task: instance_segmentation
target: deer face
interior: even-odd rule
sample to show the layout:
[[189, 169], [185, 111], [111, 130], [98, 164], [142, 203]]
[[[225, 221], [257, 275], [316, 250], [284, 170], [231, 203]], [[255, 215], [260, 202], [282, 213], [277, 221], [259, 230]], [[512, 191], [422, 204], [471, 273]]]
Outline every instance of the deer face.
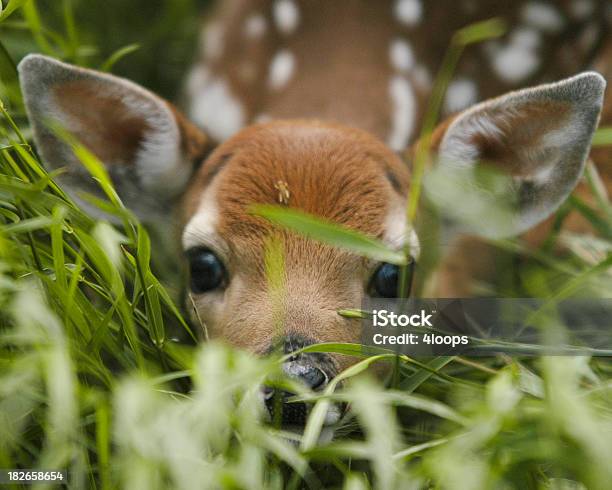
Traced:
[[[294, 207], [374, 236], [399, 249], [407, 245], [418, 256], [419, 243], [414, 231], [407, 227], [404, 212], [410, 182], [408, 166], [376, 138], [358, 130], [326, 123], [298, 120], [262, 124], [245, 129], [206, 156], [212, 141], [188, 122], [166, 102], [130, 82], [98, 72], [76, 68], [36, 54], [20, 63], [21, 82], [38, 149], [51, 168], [67, 166], [66, 185], [92, 191], [95, 187], [70, 149], [45, 125], [48, 118], [61, 123], [105, 162], [123, 200], [149, 222], [163, 219], [184, 223], [178, 234], [190, 271], [190, 293], [196, 320], [205, 323], [210, 336], [263, 355], [280, 345], [289, 353], [314, 342], [359, 342], [359, 325], [338, 315], [339, 308], [358, 307], [364, 295], [393, 296], [397, 277], [394, 269], [276, 228], [249, 213], [253, 204], [278, 203]], [[491, 235], [521, 233], [548, 217], [570, 193], [580, 177], [602, 104], [604, 81], [598, 74], [586, 73], [561, 82], [520, 91], [474, 106], [439, 126], [434, 139], [440, 167], [453, 169], [468, 178], [484, 161], [510, 176], [507, 192], [514, 196], [511, 223]], [[340, 357], [299, 355], [287, 361], [286, 371], [318, 389], [352, 360]], [[272, 245], [279, 250], [283, 265], [278, 281], [271, 282], [265, 266]], [[182, 220], [167, 211], [181, 207]]]
[[[402, 218], [408, 183], [408, 171], [396, 155], [367, 133], [340, 126], [306, 121], [292, 121], [258, 125], [245, 130], [219, 147], [209, 158], [193, 181], [185, 199], [186, 225], [182, 234], [183, 247], [191, 262], [191, 293], [198, 312], [214, 337], [222, 337], [234, 344], [261, 353], [267, 352], [279, 338], [293, 337], [303, 339], [296, 344], [334, 341], [357, 342], [360, 336], [358, 324], [337, 314], [338, 309], [359, 306], [363, 295], [394, 291], [394, 275], [380, 265], [352, 254], [273, 227], [250, 213], [249, 208], [255, 203], [288, 205], [380, 238], [399, 250], [409, 241], [415, 255], [418, 248], [414, 234], [408, 232]], [[283, 263], [282, 282], [275, 292], [266, 275], [266, 255], [272, 243], [280, 247]], [[219, 270], [218, 279], [209, 283], [200, 281], [201, 269]], [[385, 273], [389, 284], [386, 290], [382, 278]]]
[[[407, 230], [403, 216], [409, 175], [406, 167], [397, 156], [376, 139], [359, 130], [311, 121], [290, 121], [259, 125], [246, 129], [217, 148], [201, 168], [187, 192], [184, 204], [186, 223], [182, 235], [182, 245], [190, 265], [190, 298], [193, 303], [193, 323], [204, 322], [211, 338], [221, 338], [234, 345], [262, 354], [278, 348], [287, 354], [310, 344], [325, 342], [360, 342], [360, 321], [339, 316], [339, 309], [359, 306], [364, 295], [395, 295], [398, 274], [395, 266], [366, 260], [354, 254], [275, 228], [249, 212], [253, 204], [285, 204], [379, 238], [398, 250], [409, 244], [414, 255], [419, 251], [416, 236]], [[320, 389], [352, 361], [347, 357], [322, 354], [300, 354], [286, 363], [283, 369], [313, 389]], [[272, 249], [281, 253], [280, 278], [275, 281], [266, 266]], [[284, 421], [291, 424], [300, 423], [306, 412], [293, 409], [282, 413]], [[339, 414], [338, 407], [332, 407], [327, 421], [334, 422]]]

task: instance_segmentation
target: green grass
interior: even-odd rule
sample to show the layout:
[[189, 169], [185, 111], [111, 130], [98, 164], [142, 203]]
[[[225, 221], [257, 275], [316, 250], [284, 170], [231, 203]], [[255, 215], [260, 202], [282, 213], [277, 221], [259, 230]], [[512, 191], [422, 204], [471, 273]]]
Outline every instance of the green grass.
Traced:
[[[133, 16], [114, 15], [123, 3], [113, 0], [97, 11], [90, 3], [64, 0], [56, 3], [27, 2], [0, 23], [0, 283], [0, 468], [68, 469], [72, 488], [293, 488], [329, 486], [343, 488], [548, 489], [609, 489], [612, 476], [612, 363], [606, 358], [570, 357], [512, 358], [504, 356], [475, 359], [442, 356], [421, 362], [378, 349], [339, 376], [323, 394], [311, 394], [280, 376], [280, 357], [260, 358], [213, 343], [198, 346], [176, 303], [176, 292], [163, 286], [150, 264], [151, 246], [147, 232], [122, 205], [96, 158], [74, 143], [86, 168], [97, 177], [108, 198], [100, 205], [120, 219], [119, 227], [91, 219], [70, 200], [44, 170], [28, 142], [30, 134], [15, 79], [14, 62], [28, 51], [42, 51], [90, 66], [111, 68], [167, 95], [177, 87], [189, 59], [162, 76], [149, 78], [159, 60], [150, 55], [171, 56], [177, 45], [160, 55], [163, 39], [177, 39], [176, 28], [183, 25], [182, 45], [195, 46], [194, 14], [201, 5], [190, 1], [167, 2], [151, 19], [142, 39], [133, 37], [139, 26], [129, 27]], [[511, 258], [525, 253], [523, 273], [511, 293], [559, 299], [577, 293], [610, 296], [612, 281], [609, 270], [612, 218], [609, 198], [598, 191], [595, 205], [571, 200], [558, 215], [559, 224], [570, 209], [577, 210], [603, 232], [598, 240], [552, 235], [542, 250], [529, 251], [517, 240], [496, 243]], [[265, 378], [288, 386], [314, 405], [304, 435], [290, 434], [262, 423], [256, 391]], [[273, 209], [258, 210], [271, 219], [317, 238], [376, 257], [391, 253], [379, 244], [304, 216], [284, 215]], [[332, 443], [319, 442], [326, 405], [335, 400], [349, 402], [352, 409]], [[370, 374], [372, 364], [391, 363], [397, 371], [393, 387], [385, 387]], [[362, 356], [360, 346], [333, 344], [308, 348]], [[556, 258], [547, 252], [560, 240], [572, 251], [566, 258]], [[502, 280], [499, 285], [483, 285], [488, 292], [509, 293], [509, 286]], [[133, 1], [134, 9], [152, 13], [154, 2]], [[268, 260], [271, 276], [283, 263], [272, 252]], [[597, 145], [612, 144], [609, 129], [598, 133]], [[590, 168], [587, 179], [597, 192], [598, 175]], [[463, 31], [464, 45], [481, 31]], [[353, 381], [338, 391], [335, 384], [350, 377]], [[115, 19], [105, 26], [97, 16]], [[135, 43], [143, 48], [130, 53]]]

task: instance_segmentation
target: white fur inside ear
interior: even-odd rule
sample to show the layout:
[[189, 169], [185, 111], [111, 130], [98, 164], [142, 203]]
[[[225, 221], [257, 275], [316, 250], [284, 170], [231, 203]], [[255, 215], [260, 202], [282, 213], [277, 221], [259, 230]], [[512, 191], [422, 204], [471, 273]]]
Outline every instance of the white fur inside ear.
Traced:
[[502, 132], [495, 119], [489, 117], [484, 113], [480, 113], [475, 111], [460, 121], [455, 121], [447, 131], [441, 143], [439, 152], [440, 164], [459, 167], [471, 168], [475, 166], [478, 160], [480, 152], [479, 148], [473, 141], [474, 135], [480, 135], [495, 140], [499, 140], [502, 136]]
[[181, 136], [175, 119], [169, 108], [161, 101], [155, 101], [162, 103], [147, 111], [141, 102], [124, 98], [126, 104], [132, 106], [134, 111], [143, 111], [149, 128], [145, 133], [135, 158], [135, 163], [141, 186], [148, 191], [155, 191], [168, 192], [168, 196], [174, 196], [184, 189], [191, 174], [191, 166], [185, 163], [186, 156], [182, 152], [180, 146]]
[[141, 184], [146, 190], [159, 191], [166, 190], [170, 196], [175, 196], [184, 188], [191, 174], [190, 168], [182, 163], [182, 155], [173, 135], [166, 131], [151, 130], [146, 133], [136, 157], [136, 165]]
[[454, 172], [462, 172], [461, 181], [470, 185], [470, 175], [474, 186], [464, 192], [475, 191], [477, 186], [475, 176], [482, 159], [494, 157], [500, 160], [487, 162], [511, 178], [505, 190], [514, 193], [512, 200], [515, 211], [513, 230], [516, 234], [524, 232], [552, 214], [574, 189], [582, 172], [603, 103], [605, 80], [597, 73], [587, 72], [560, 82], [517, 91], [477, 105], [461, 113], [449, 126], [439, 146], [439, 166]]

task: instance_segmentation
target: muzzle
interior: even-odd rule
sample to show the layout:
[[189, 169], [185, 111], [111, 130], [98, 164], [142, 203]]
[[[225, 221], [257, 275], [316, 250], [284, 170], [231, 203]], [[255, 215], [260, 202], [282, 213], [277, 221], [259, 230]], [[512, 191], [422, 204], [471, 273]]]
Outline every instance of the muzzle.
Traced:
[[[299, 382], [314, 391], [323, 391], [330, 381], [338, 372], [332, 357], [325, 353], [299, 353], [290, 357], [282, 364], [282, 369], [287, 376]], [[304, 427], [310, 409], [312, 405], [301, 402], [292, 402], [288, 400], [296, 394], [268, 387], [263, 387], [263, 395], [266, 406], [272, 421], [280, 420], [282, 427]], [[299, 350], [306, 346], [314, 344], [316, 342], [305, 338], [292, 335], [281, 340], [282, 353], [289, 354]], [[334, 406], [326, 416], [326, 425], [330, 425], [338, 421], [342, 413], [341, 408]]]

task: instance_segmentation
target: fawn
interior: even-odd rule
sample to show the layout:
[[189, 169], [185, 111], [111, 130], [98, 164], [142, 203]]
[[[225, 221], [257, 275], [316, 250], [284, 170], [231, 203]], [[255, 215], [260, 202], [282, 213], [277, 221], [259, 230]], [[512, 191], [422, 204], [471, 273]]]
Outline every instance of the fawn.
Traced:
[[[576, 187], [585, 192], [580, 180], [602, 109], [604, 122], [612, 122], [612, 102], [603, 107], [605, 79], [612, 77], [612, 41], [606, 31], [612, 16], [610, 5], [587, 0], [507, 2], [508, 7], [472, 0], [380, 0], [247, 0], [221, 2], [203, 30], [202, 51], [187, 78], [184, 101], [187, 116], [146, 89], [116, 76], [72, 66], [41, 55], [28, 55], [19, 65], [21, 83], [38, 150], [50, 168], [68, 167], [62, 178], [67, 187], [95, 192], [96, 186], [69, 149], [46, 125], [47, 118], [58, 121], [106, 164], [122, 200], [144, 220], [162, 225], [164, 234], [179, 238], [190, 269], [190, 293], [197, 316], [207, 326], [209, 335], [262, 355], [281, 344], [287, 354], [315, 342], [358, 342], [360, 334], [356, 320], [338, 316], [337, 309], [358, 306], [365, 295], [395, 296], [398, 270], [274, 227], [249, 213], [251, 204], [280, 202], [371, 235], [398, 249], [408, 248], [417, 260], [421, 244], [415, 230], [407, 225], [405, 213], [416, 137], [437, 70], [455, 29], [494, 16], [505, 18], [511, 28], [505, 36], [468, 48], [449, 86], [444, 104], [445, 119], [432, 136], [437, 165], [468, 172], [487, 163], [510, 176], [516, 201], [510, 234], [524, 234], [535, 243], [551, 215]], [[471, 278], [494, 273], [486, 247], [472, 234], [458, 233], [450, 244], [436, 280], [438, 297], [457, 297], [470, 294]], [[318, 390], [353, 360], [344, 356], [301, 354], [285, 362], [285, 371]], [[285, 266], [281, 304], [283, 335], [277, 336], [271, 296], [264, 268], [266, 246], [271, 239], [282, 244]], [[599, 172], [610, 190], [612, 154], [601, 150], [590, 155], [597, 162], [609, 164]], [[565, 222], [579, 231], [587, 231], [579, 217], [571, 217]], [[303, 413], [293, 410], [287, 423], [303, 424]], [[329, 412], [328, 423], [336, 421], [340, 412]]]

